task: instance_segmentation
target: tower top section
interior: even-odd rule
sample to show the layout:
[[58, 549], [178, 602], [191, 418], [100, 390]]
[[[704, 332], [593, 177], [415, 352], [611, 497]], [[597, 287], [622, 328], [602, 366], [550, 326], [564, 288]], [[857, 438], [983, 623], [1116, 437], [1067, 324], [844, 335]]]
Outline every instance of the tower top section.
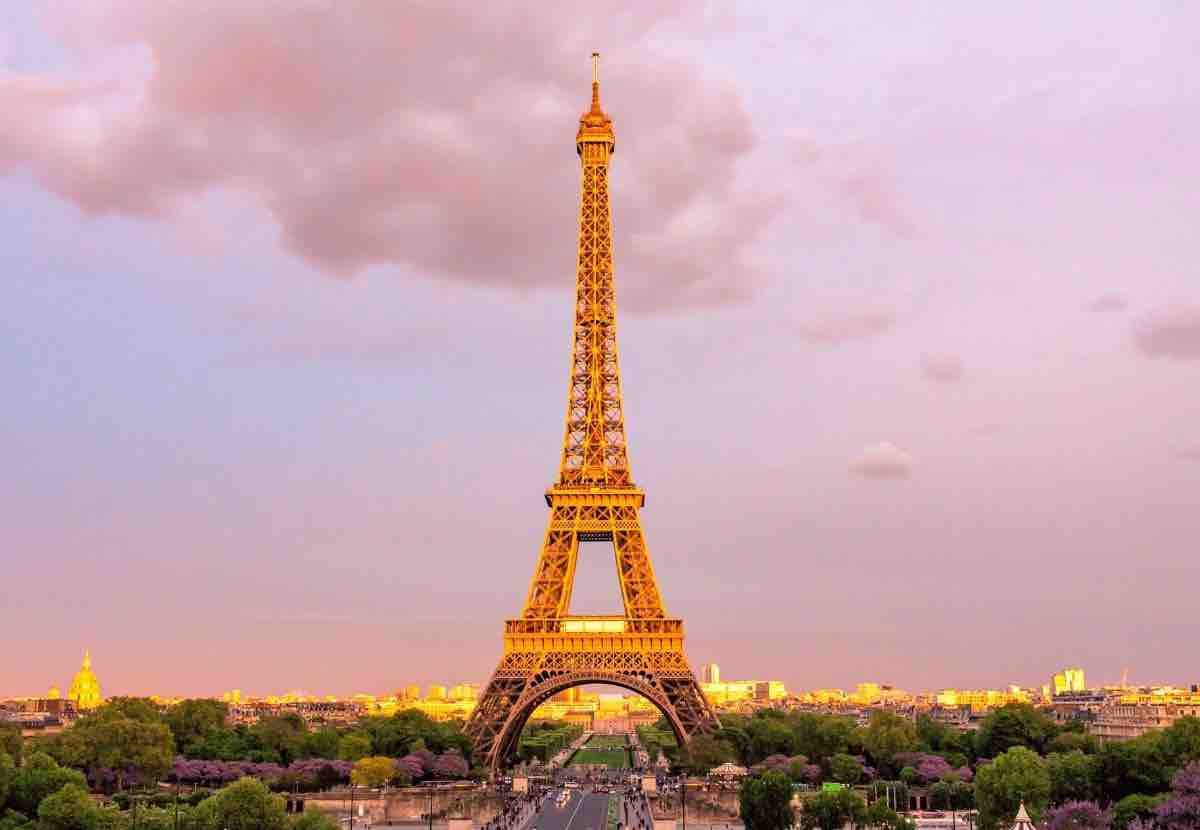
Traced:
[[608, 115], [601, 109], [599, 90], [599, 52], [592, 52], [593, 74], [591, 108], [581, 115], [577, 137], [577, 152], [582, 156], [584, 143], [599, 143], [607, 145], [609, 155], [615, 148], [615, 135], [612, 128], [612, 122]]

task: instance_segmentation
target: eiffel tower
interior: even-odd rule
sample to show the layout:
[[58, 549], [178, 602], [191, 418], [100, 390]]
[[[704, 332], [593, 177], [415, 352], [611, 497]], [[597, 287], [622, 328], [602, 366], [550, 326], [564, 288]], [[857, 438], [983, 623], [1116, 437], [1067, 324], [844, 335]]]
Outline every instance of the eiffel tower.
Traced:
[[[466, 727], [477, 760], [496, 770], [512, 755], [526, 721], [539, 704], [567, 688], [592, 683], [617, 685], [644, 696], [662, 712], [681, 745], [698, 732], [720, 726], [683, 653], [683, 620], [666, 615], [638, 515], [646, 497], [631, 479], [625, 436], [617, 349], [608, 166], [616, 144], [611, 119], [600, 109], [597, 53], [593, 54], [592, 107], [581, 116], [576, 141], [582, 172], [574, 332], [571, 356], [565, 435], [558, 481], [544, 494], [551, 514], [521, 617], [505, 621], [504, 653]], [[611, 541], [623, 600], [624, 616], [568, 615], [580, 542]]]

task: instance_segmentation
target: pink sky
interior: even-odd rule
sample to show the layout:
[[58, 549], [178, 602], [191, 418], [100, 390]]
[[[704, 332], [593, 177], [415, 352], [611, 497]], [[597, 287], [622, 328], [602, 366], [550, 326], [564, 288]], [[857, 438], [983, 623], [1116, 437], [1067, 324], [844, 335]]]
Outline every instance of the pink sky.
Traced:
[[[603, 100], [618, 133], [612, 179], [625, 406], [634, 477], [649, 493], [643, 520], [669, 612], [686, 618], [692, 663], [719, 662], [728, 677], [780, 678], [800, 688], [882, 681], [914, 688], [1039, 683], [1066, 664], [1082, 664], [1092, 680], [1200, 682], [1195, 587], [1200, 576], [1200, 160], [1200, 13], [1185, 4], [973, 4], [914, 13], [906, 4], [848, 3], [833, 9], [644, 2], [637, 12], [598, 16], [588, 4], [318, 3], [111, 1], [55, 4], [55, 14], [8, 10], [0, 33], [0, 205], [5, 302], [0, 305], [0, 373], [7, 391], [0, 429], [3, 583], [0, 696], [67, 684], [87, 646], [107, 693], [342, 692], [486, 679], [500, 653], [500, 620], [519, 611], [547, 518], [541, 492], [554, 478], [564, 407], [579, 177], [573, 131], [588, 100], [589, 52], [603, 52]], [[577, 609], [616, 610], [611, 561], [599, 552], [582, 563]]]

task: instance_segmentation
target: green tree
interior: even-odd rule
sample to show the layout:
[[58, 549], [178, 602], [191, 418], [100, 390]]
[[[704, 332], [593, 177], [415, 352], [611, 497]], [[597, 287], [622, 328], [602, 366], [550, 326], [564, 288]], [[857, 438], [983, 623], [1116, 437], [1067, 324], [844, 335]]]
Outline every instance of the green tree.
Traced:
[[853, 720], [847, 717], [810, 713], [796, 713], [789, 716], [787, 722], [795, 736], [795, 753], [805, 755], [813, 764], [825, 764], [835, 754], [846, 753], [855, 734], [855, 728]]
[[1112, 823], [1113, 830], [1126, 830], [1129, 824], [1135, 820], [1141, 820], [1149, 823], [1153, 818], [1155, 810], [1170, 797], [1167, 793], [1155, 795], [1135, 794], [1126, 796], [1114, 804], [1111, 809]]
[[286, 765], [300, 756], [308, 730], [302, 718], [293, 711], [284, 714], [260, 719], [250, 730], [251, 737], [256, 741], [262, 752], [262, 760], [271, 760]]
[[254, 778], [244, 777], [201, 802], [195, 812], [197, 823], [206, 830], [286, 830], [288, 824], [283, 797], [272, 794], [262, 782]]
[[321, 810], [314, 808], [306, 810], [295, 819], [292, 825], [292, 830], [338, 830], [338, 823]]
[[118, 698], [78, 722], [59, 736], [61, 759], [72, 766], [87, 769], [107, 768], [116, 772], [118, 789], [124, 788], [127, 771], [131, 769], [143, 777], [156, 780], [166, 774], [172, 763], [174, 746], [171, 733], [155, 707], [139, 699]]
[[1079, 750], [1064, 753], [1052, 753], [1046, 757], [1046, 768], [1051, 782], [1050, 804], [1060, 804], [1070, 801], [1093, 801], [1098, 797], [1098, 759]]
[[833, 756], [830, 761], [830, 772], [834, 781], [852, 786], [859, 782], [863, 774], [863, 767], [855, 757], [844, 753], [840, 753]]
[[832, 792], [821, 792], [805, 800], [800, 819], [800, 826], [805, 830], [840, 830], [848, 823], [855, 825], [863, 823], [866, 816], [866, 808], [862, 799], [850, 789], [842, 789]]
[[1173, 767], [1184, 767], [1189, 761], [1200, 760], [1200, 717], [1188, 716], [1179, 719], [1171, 726], [1162, 731], [1161, 738], [1163, 754]]
[[25, 814], [10, 809], [0, 812], [0, 830], [35, 830], [36, 826]]
[[1169, 790], [1173, 771], [1163, 751], [1163, 733], [1151, 732], [1133, 740], [1106, 743], [1096, 757], [1095, 780], [1104, 801], [1118, 801], [1129, 795], [1138, 794], [1153, 794]]
[[16, 775], [16, 768], [12, 759], [8, 753], [0, 749], [0, 814], [4, 810], [8, 797], [9, 793], [12, 788]]
[[187, 749], [195, 744], [201, 743], [209, 737], [225, 729], [228, 716], [228, 706], [224, 702], [213, 699], [189, 699], [178, 703], [169, 710], [166, 716], [166, 722], [172, 733], [177, 749], [183, 754], [188, 754]]
[[1047, 742], [1056, 734], [1056, 726], [1051, 720], [1028, 703], [1012, 703], [994, 710], [983, 719], [975, 737], [978, 757], [995, 757], [1015, 746], [1023, 746], [1039, 753], [1043, 752]]
[[338, 746], [338, 759], [348, 761], [357, 761], [370, 755], [372, 746], [370, 736], [358, 734], [349, 734], [341, 737]]
[[905, 766], [900, 771], [898, 776], [903, 783], [910, 787], [915, 785], [920, 777], [916, 769], [911, 766]]
[[862, 732], [862, 745], [876, 768], [888, 772], [896, 771], [893, 759], [896, 753], [915, 751], [918, 745], [917, 729], [912, 722], [891, 712], [877, 710], [872, 713], [868, 724]]
[[353, 784], [375, 788], [381, 787], [394, 779], [397, 773], [396, 762], [391, 758], [383, 756], [364, 757], [356, 762], [351, 772], [351, 780]]
[[[332, 728], [322, 728], [310, 732], [305, 736], [302, 753], [303, 757], [310, 758], [336, 759], [337, 755], [340, 736], [337, 730]], [[394, 755], [403, 754], [403, 750], [399, 753], [381, 753]]]
[[739, 791], [739, 803], [740, 813], [746, 830], [785, 830], [793, 825], [794, 819], [791, 807], [792, 791], [791, 781], [784, 774], [769, 770], [761, 775], [748, 776], [743, 779]]
[[757, 763], [772, 755], [780, 754], [790, 756], [797, 753], [796, 736], [782, 719], [771, 717], [755, 717], [746, 729], [749, 740], [749, 757], [751, 763]]
[[34, 752], [27, 758], [22, 766], [18, 768], [13, 779], [8, 799], [8, 806], [17, 811], [30, 816], [36, 815], [40, 802], [50, 794], [58, 791], [68, 784], [73, 784], [87, 791], [87, 781], [78, 771], [62, 767], [50, 756], [42, 752]]
[[888, 806], [885, 800], [877, 800], [867, 807], [862, 821], [869, 828], [881, 828], [881, 830], [915, 830], [915, 822], [900, 815]]
[[975, 779], [975, 797], [979, 809], [981, 830], [992, 830], [1015, 816], [1020, 803], [1024, 802], [1034, 821], [1039, 819], [1048, 802], [1050, 793], [1050, 779], [1044, 763], [1034, 752], [1023, 746], [1015, 746], [979, 769]]
[[1094, 754], [1099, 751], [1099, 743], [1095, 736], [1079, 732], [1068, 731], [1060, 733], [1048, 741], [1045, 746], [1046, 754], [1059, 753], [1066, 753], [1078, 751], [1090, 754]]
[[113, 824], [112, 812], [100, 808], [90, 797], [86, 789], [75, 784], [67, 784], [59, 790], [43, 799], [37, 810], [40, 830], [104, 830]]
[[732, 760], [736, 757], [733, 747], [729, 744], [710, 735], [701, 734], [692, 738], [685, 747], [680, 757], [680, 763], [690, 774], [703, 775], [713, 768]]
[[15, 764], [19, 766], [22, 761], [23, 740], [20, 728], [14, 724], [0, 723], [0, 752], [4, 752], [10, 756]]

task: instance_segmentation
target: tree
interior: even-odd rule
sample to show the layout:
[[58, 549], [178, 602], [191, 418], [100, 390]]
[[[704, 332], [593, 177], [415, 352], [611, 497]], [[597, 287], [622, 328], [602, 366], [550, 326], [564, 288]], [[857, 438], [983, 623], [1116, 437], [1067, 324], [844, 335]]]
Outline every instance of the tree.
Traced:
[[370, 755], [372, 748], [370, 736], [358, 734], [349, 734], [341, 737], [338, 746], [338, 758], [342, 760], [357, 761]]
[[893, 758], [897, 753], [914, 751], [918, 744], [916, 728], [912, 722], [891, 712], [877, 710], [872, 713], [867, 726], [862, 732], [862, 744], [872, 762], [873, 766], [890, 774], [894, 773]]
[[846, 823], [861, 824], [865, 820], [866, 812], [865, 804], [859, 796], [849, 789], [841, 789], [833, 792], [821, 792], [804, 802], [799, 826], [805, 830], [840, 830]]
[[323, 811], [314, 808], [306, 810], [296, 818], [292, 825], [292, 830], [338, 830], [338, 824]]
[[1046, 757], [1046, 766], [1051, 785], [1050, 804], [1062, 804], [1068, 802], [1084, 802], [1094, 800], [1099, 794], [1097, 775], [1099, 764], [1096, 756], [1086, 755], [1080, 749], [1066, 753], [1052, 753]]
[[16, 768], [14, 762], [7, 752], [0, 750], [0, 811], [3, 811], [16, 776]]
[[0, 752], [4, 752], [10, 756], [15, 764], [19, 765], [22, 761], [23, 740], [20, 728], [14, 724], [0, 723]]
[[1079, 751], [1089, 754], [1094, 754], [1099, 751], [1099, 743], [1095, 736], [1079, 732], [1063, 732], [1046, 742], [1045, 750], [1047, 754]]
[[885, 800], [876, 800], [867, 808], [863, 817], [864, 825], [873, 828], [881, 828], [885, 830], [915, 830], [915, 822], [904, 817], [889, 807]]
[[351, 774], [351, 780], [353, 784], [375, 788], [381, 787], [394, 779], [397, 774], [397, 765], [393, 759], [382, 756], [373, 756], [360, 759], [355, 764]]
[[792, 787], [788, 777], [779, 772], [769, 771], [760, 775], [748, 776], [743, 778], [739, 791], [739, 803], [740, 813], [746, 830], [785, 830], [793, 825], [794, 819], [791, 807]]
[[187, 748], [225, 729], [228, 716], [228, 705], [216, 699], [189, 699], [178, 703], [169, 710], [166, 717], [167, 724], [172, 733], [178, 752], [188, 755]]
[[430, 771], [435, 777], [443, 779], [456, 779], [465, 777], [469, 770], [469, 765], [465, 758], [455, 750], [438, 755], [430, 767]]
[[1171, 797], [1155, 810], [1157, 825], [1164, 830], [1194, 830], [1200, 826], [1200, 761], [1194, 761], [1175, 775], [1172, 784], [1173, 789]]
[[706, 774], [711, 769], [731, 760], [736, 756], [732, 745], [707, 734], [699, 734], [691, 739], [682, 752], [680, 758], [681, 765], [691, 774], [700, 775]]
[[282, 797], [272, 794], [262, 782], [254, 778], [244, 777], [203, 801], [196, 809], [197, 822], [207, 830], [287, 830], [288, 824]]
[[1113, 830], [1125, 830], [1132, 822], [1149, 820], [1153, 818], [1155, 810], [1169, 797], [1165, 794], [1153, 796], [1141, 794], [1132, 794], [1113, 804], [1111, 810], [1112, 826]]
[[[340, 736], [336, 729], [328, 728], [322, 728], [308, 733], [304, 738], [302, 753], [305, 758], [337, 759], [338, 751]], [[388, 754], [385, 750], [380, 754]]]
[[306, 724], [298, 714], [290, 712], [282, 715], [262, 718], [250, 729], [250, 734], [262, 749], [262, 757], [253, 760], [272, 761], [286, 765], [300, 756], [308, 730]]
[[1160, 793], [1170, 788], [1170, 767], [1163, 756], [1162, 733], [1152, 732], [1133, 740], [1106, 743], [1097, 757], [1095, 775], [1096, 784], [1104, 801], [1117, 801], [1129, 795]]
[[1031, 705], [1024, 703], [1012, 703], [994, 710], [983, 719], [975, 737], [977, 753], [980, 757], [995, 757], [1015, 746], [1023, 746], [1039, 753], [1043, 751], [1046, 743], [1056, 732], [1055, 724]]
[[844, 753], [840, 753], [833, 756], [830, 761], [830, 772], [834, 781], [852, 786], [859, 782], [863, 774], [863, 767], [855, 757]]
[[107, 825], [105, 813], [89, 796], [87, 790], [76, 783], [66, 785], [56, 792], [43, 799], [38, 808], [37, 813], [41, 830], [101, 830]]
[[118, 788], [123, 790], [129, 770], [148, 780], [157, 780], [166, 774], [172, 763], [174, 746], [172, 735], [156, 705], [144, 699], [120, 697], [112, 700], [59, 735], [55, 749], [60, 761], [74, 767], [90, 770], [95, 775], [101, 770], [112, 770]]
[[1022, 746], [1015, 746], [979, 769], [975, 779], [975, 797], [979, 809], [981, 830], [992, 830], [1015, 816], [1019, 805], [1023, 802], [1035, 821], [1039, 819], [1048, 801], [1050, 792], [1050, 780], [1043, 761], [1032, 751]]
[[8, 806], [15, 810], [30, 816], [37, 814], [38, 807], [44, 798], [71, 783], [86, 790], [87, 782], [83, 775], [75, 770], [61, 767], [53, 758], [43, 752], [36, 752], [31, 754], [17, 770], [13, 779], [8, 799]]
[[1110, 830], [1110, 817], [1100, 809], [1098, 805], [1093, 802], [1085, 801], [1071, 801], [1051, 809], [1046, 813], [1045, 822], [1045, 830]]

